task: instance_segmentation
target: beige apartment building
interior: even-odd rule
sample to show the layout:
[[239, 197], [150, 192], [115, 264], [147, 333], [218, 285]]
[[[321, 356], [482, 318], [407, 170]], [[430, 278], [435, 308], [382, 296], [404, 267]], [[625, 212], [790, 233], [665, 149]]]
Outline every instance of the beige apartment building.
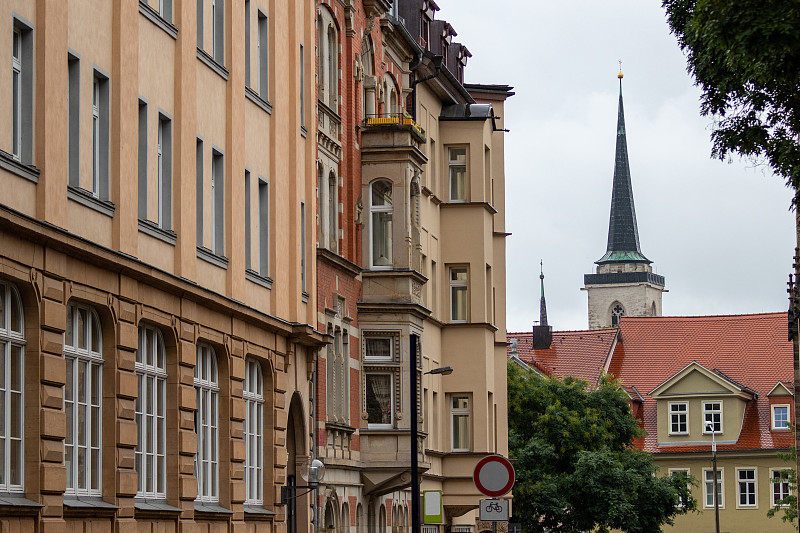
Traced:
[[[411, 414], [413, 407], [412, 371], [418, 377], [419, 463], [423, 490], [442, 491], [443, 521], [422, 526], [426, 533], [452, 531], [478, 532], [488, 526], [477, 521], [477, 506], [482, 496], [471, 481], [476, 462], [488, 454], [507, 455], [505, 332], [505, 256], [503, 130], [504, 100], [513, 94], [508, 86], [464, 85], [463, 70], [471, 52], [451, 38], [456, 34], [450, 25], [434, 18], [439, 6], [429, 0], [318, 0], [318, 118], [318, 330], [326, 330], [335, 341], [321, 352], [317, 368], [317, 448], [327, 470], [318, 496], [319, 524], [328, 531], [406, 532], [411, 525]], [[454, 369], [451, 375], [427, 374], [446, 365]], [[412, 362], [411, 343], [416, 341], [420, 360]]]
[[315, 15], [313, 1], [225, 0], [172, 1], [4, 0], [0, 5], [0, 56], [6, 59], [0, 73], [0, 239], [0, 530], [11, 533], [86, 531], [300, 532], [310, 530], [310, 496], [302, 495], [280, 506], [283, 485], [303, 485], [311, 450], [314, 357], [326, 340], [317, 330], [314, 249], [316, 123], [313, 114]]

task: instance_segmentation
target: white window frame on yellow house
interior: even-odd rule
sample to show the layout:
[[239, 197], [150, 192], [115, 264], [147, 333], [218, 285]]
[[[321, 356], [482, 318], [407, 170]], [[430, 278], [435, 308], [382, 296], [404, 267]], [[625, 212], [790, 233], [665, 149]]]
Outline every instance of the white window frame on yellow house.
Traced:
[[[689, 403], [684, 401], [685, 402], [669, 402], [668, 406], [669, 412], [669, 435], [689, 435]], [[675, 419], [674, 417], [680, 417], [682, 414], [683, 420], [682, 425], [685, 429], [682, 431], [674, 431]], [[681, 411], [673, 411], [673, 406], [681, 406], [681, 405], [685, 408]], [[678, 423], [680, 428], [680, 420]]]
[[[758, 508], [758, 468], [754, 467], [736, 467], [736, 509], [753, 509]], [[752, 487], [753, 503], [742, 503], [742, 496], [750, 496], [750, 491], [748, 490], [745, 494], [742, 490], [742, 484], [751, 485]], [[741, 476], [742, 472], [753, 472], [753, 479], [748, 478], [742, 479]]]
[[[687, 477], [691, 475], [690, 468], [668, 468], [668, 474], [671, 478], [677, 473], [686, 473]], [[685, 503], [682, 501], [675, 507], [682, 508], [685, 506]], [[691, 493], [691, 483], [687, 483], [687, 488]]]
[[[703, 494], [703, 507], [707, 509], [709, 508], [714, 509], [713, 494], [711, 496], [711, 501], [709, 506], [707, 490], [707, 486], [710, 482], [713, 486], [713, 468], [703, 468], [702, 486]], [[721, 467], [717, 469], [717, 480], [719, 487], [719, 509], [725, 509], [725, 491], [724, 468]]]
[[[723, 400], [716, 400], [708, 401], [704, 400], [702, 404], [703, 406], [702, 428], [703, 435], [708, 434], [709, 435], [713, 433], [718, 434], [722, 434], [724, 430], [723, 423]], [[719, 421], [719, 429], [715, 431], [709, 431], [706, 426], [707, 423], [716, 424], [713, 419], [709, 420], [707, 418], [708, 415], [713, 415], [718, 413]], [[719, 409], [709, 409], [706, 407], [710, 404], [719, 404]]]
[[[770, 468], [771, 506], [776, 506], [778, 501], [782, 500], [791, 495], [791, 486], [789, 481], [787, 469]], [[780, 498], [776, 498], [776, 487], [780, 486]], [[788, 507], [788, 504], [783, 504], [778, 507]], [[784, 493], [783, 487], [785, 485], [786, 490]]]
[[[782, 431], [790, 429], [789, 425], [791, 409], [790, 408], [790, 404], [775, 404], [771, 406], [771, 430], [777, 430]], [[786, 408], [786, 425], [780, 426], [780, 427], [776, 425], [776, 408]]]

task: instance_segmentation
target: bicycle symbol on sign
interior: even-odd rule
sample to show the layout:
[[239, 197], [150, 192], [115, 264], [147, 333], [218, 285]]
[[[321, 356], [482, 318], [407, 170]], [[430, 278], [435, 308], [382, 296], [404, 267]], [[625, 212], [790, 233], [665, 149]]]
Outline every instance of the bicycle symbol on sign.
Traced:
[[486, 511], [489, 512], [503, 512], [503, 507], [499, 502], [495, 501], [491, 502], [486, 505]]

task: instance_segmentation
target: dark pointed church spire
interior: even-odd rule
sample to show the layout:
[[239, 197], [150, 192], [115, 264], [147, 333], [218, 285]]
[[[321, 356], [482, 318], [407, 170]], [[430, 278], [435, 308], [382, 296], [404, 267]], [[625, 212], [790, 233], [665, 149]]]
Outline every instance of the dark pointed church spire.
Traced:
[[628, 157], [624, 116], [622, 90], [622, 76], [621, 67], [618, 76], [620, 85], [615, 160], [607, 250], [604, 256], [595, 263], [600, 264], [619, 262], [639, 262], [652, 263], [641, 252], [640, 248]]
[[540, 308], [540, 318], [539, 322], [541, 326], [548, 326], [546, 304], [545, 298], [544, 285], [543, 264], [540, 259], [540, 281], [541, 285]]

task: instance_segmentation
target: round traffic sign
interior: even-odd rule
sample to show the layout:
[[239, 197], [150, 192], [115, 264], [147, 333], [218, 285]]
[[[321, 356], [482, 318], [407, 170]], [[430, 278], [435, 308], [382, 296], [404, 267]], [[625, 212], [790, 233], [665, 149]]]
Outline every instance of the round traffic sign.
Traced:
[[497, 455], [491, 455], [485, 457], [478, 462], [473, 473], [473, 480], [478, 490], [484, 495], [495, 498], [502, 496], [509, 492], [513, 486], [515, 481], [515, 472], [511, 463], [504, 457]]

